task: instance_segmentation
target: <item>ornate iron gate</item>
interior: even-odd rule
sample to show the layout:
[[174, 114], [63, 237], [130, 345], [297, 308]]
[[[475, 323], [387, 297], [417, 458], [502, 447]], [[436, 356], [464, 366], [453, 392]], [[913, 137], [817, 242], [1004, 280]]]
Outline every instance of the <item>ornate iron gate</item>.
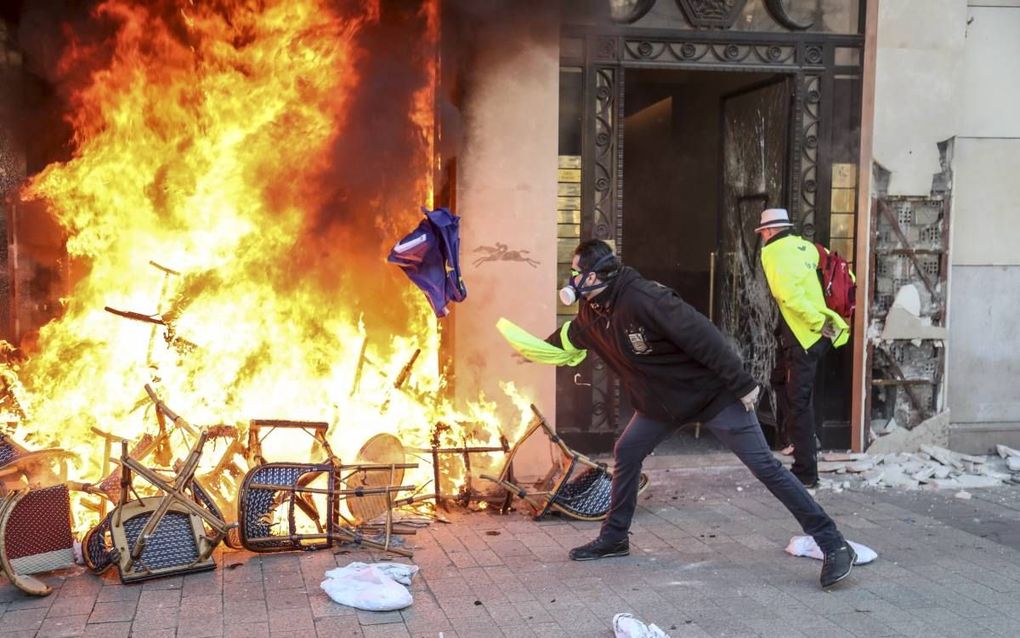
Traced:
[[[864, 36], [815, 33], [663, 30], [635, 29], [609, 35], [595, 28], [565, 25], [561, 35], [561, 67], [583, 68], [585, 86], [582, 111], [581, 198], [581, 238], [599, 238], [613, 242], [626, 261], [626, 243], [622, 233], [624, 158], [623, 138], [624, 86], [627, 69], [651, 68], [788, 74], [793, 77], [793, 104], [791, 110], [786, 205], [804, 237], [828, 243], [830, 237], [829, 218], [832, 189], [833, 84], [836, 78], [859, 78]], [[578, 449], [606, 448], [618, 426], [620, 407], [618, 381], [598, 357], [589, 357], [579, 375], [574, 376], [574, 388], [566, 387], [567, 375], [558, 376], [558, 405], [590, 406], [590, 415], [567, 415], [558, 409], [557, 427]], [[591, 393], [582, 400], [563, 401], [565, 392]]]

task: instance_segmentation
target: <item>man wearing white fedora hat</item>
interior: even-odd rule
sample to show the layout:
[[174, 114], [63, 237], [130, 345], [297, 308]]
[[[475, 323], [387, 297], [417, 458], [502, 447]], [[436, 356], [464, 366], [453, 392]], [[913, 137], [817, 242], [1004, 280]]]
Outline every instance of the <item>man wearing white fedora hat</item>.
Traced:
[[815, 487], [818, 481], [816, 437], [814, 414], [814, 384], [819, 363], [830, 348], [845, 345], [849, 336], [849, 327], [843, 318], [826, 305], [818, 274], [819, 252], [814, 244], [794, 234], [787, 210], [779, 208], [763, 210], [757, 231], [765, 243], [761, 252], [762, 264], [770, 290], [778, 305], [781, 317], [779, 323], [779, 351], [777, 355], [777, 372], [772, 376], [777, 382], [777, 398], [793, 447], [794, 462], [790, 471], [808, 487]]

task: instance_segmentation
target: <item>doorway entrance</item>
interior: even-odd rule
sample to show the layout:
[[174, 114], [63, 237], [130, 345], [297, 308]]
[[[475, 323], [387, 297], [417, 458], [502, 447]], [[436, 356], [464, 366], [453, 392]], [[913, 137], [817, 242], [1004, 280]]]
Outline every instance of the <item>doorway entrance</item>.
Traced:
[[[767, 381], [775, 359], [772, 329], [777, 314], [759, 265], [760, 243], [754, 231], [763, 208], [785, 206], [789, 176], [789, 144], [792, 101], [791, 74], [656, 69], [635, 69], [628, 73], [624, 100], [623, 141], [625, 169], [623, 183], [623, 260], [646, 276], [676, 290], [685, 301], [711, 319], [738, 350], [754, 378]], [[622, 396], [621, 422], [629, 418], [631, 410]], [[763, 420], [774, 423], [766, 413]]]
[[[673, 288], [733, 337], [757, 379], [768, 382], [772, 323], [761, 315], [771, 310], [764, 281], [756, 282], [758, 246], [753, 230], [763, 206], [787, 207], [798, 233], [848, 255], [855, 254], [862, 36], [857, 34], [713, 31], [635, 28], [609, 33], [594, 25], [570, 25], [561, 32], [560, 200], [558, 211], [561, 281], [577, 239], [598, 238], [612, 243], [631, 266]], [[556, 429], [573, 448], [587, 452], [607, 452], [631, 413], [615, 375], [598, 356], [589, 356], [578, 368], [557, 370]], [[816, 418], [823, 447], [849, 447], [850, 347], [827, 356], [816, 390]], [[571, 317], [561, 311], [559, 323]]]

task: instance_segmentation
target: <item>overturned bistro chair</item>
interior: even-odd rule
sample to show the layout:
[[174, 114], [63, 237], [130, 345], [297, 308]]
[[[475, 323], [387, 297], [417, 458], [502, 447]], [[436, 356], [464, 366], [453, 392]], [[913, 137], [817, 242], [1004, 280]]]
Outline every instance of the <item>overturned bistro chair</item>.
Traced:
[[[114, 563], [118, 566], [122, 582], [126, 583], [164, 576], [215, 569], [211, 554], [232, 526], [208, 508], [211, 502], [202, 502], [200, 491], [195, 489], [194, 476], [209, 432], [202, 430], [184, 463], [177, 464], [176, 474], [169, 479], [144, 465], [128, 453], [128, 442], [122, 442], [120, 498], [117, 506], [83, 539], [83, 554], [86, 564], [95, 571], [101, 571]], [[140, 476], [159, 492], [156, 496], [139, 496], [133, 487], [134, 475]], [[156, 403], [157, 410], [180, 426], [183, 419], [168, 408], [147, 388]]]
[[[536, 520], [554, 512], [579, 520], [596, 521], [606, 518], [610, 501], [612, 475], [607, 466], [569, 448], [547, 423], [543, 415], [532, 405], [533, 417], [527, 430], [510, 452], [503, 469], [498, 477], [482, 474], [481, 478], [494, 482], [527, 504]], [[648, 478], [642, 473], [639, 484], [639, 493], [647, 487]], [[516, 457], [523, 451], [521, 458]]]
[[[413, 490], [413, 485], [359, 486], [349, 490], [344, 483], [348, 473], [368, 471], [394, 471], [391, 464], [375, 466], [371, 465], [345, 466], [334, 463], [296, 463], [274, 462], [260, 465], [249, 471], [242, 482], [238, 499], [239, 534], [242, 545], [252, 552], [271, 552], [322, 549], [346, 542], [408, 556], [412, 553], [393, 544], [392, 521], [388, 518], [382, 534], [375, 537], [364, 533], [342, 518], [339, 505], [344, 499], [374, 496], [385, 498], [383, 509], [390, 512], [393, 496], [399, 492]], [[400, 469], [414, 468], [415, 464], [401, 464]]]
[[66, 485], [61, 484], [37, 489], [24, 488], [12, 491], [0, 498], [0, 573], [5, 574], [14, 586], [31, 595], [44, 596], [53, 591], [47, 584], [31, 575], [69, 567], [74, 564], [74, 540], [71, 529], [69, 491]]
[[[403, 463], [403, 450], [397, 456], [380, 458], [380, 462], [344, 465], [332, 450], [327, 434], [329, 425], [324, 422], [254, 419], [249, 422], [247, 456], [251, 468], [241, 481], [237, 499], [240, 544], [251, 552], [268, 552], [323, 549], [341, 543], [349, 543], [408, 556], [412, 554], [397, 545], [392, 536], [409, 532], [393, 525], [392, 508], [397, 494], [415, 489], [413, 485], [399, 485], [405, 470], [417, 468], [416, 463]], [[274, 432], [284, 436], [293, 448], [295, 434], [302, 433], [311, 439], [310, 455], [325, 455], [325, 461], [316, 463], [268, 461], [264, 452], [265, 445]], [[387, 518], [381, 526], [364, 524], [385, 513]], [[352, 519], [346, 516], [340, 504], [346, 504]]]
[[58, 448], [31, 450], [14, 439], [11, 435], [0, 432], [0, 495], [24, 488], [37, 488], [55, 485], [67, 481], [70, 462], [75, 459], [75, 455], [69, 451]]

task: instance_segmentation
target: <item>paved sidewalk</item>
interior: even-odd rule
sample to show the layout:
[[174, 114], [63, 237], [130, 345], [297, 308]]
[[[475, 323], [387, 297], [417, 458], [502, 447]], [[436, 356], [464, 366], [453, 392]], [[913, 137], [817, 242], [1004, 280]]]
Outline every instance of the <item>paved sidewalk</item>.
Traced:
[[412, 586], [415, 602], [407, 611], [379, 613], [357, 611], [332, 603], [318, 587], [325, 571], [339, 564], [379, 558], [364, 551], [266, 555], [227, 551], [218, 554], [219, 569], [213, 572], [122, 586], [112, 570], [101, 579], [87, 572], [44, 578], [58, 590], [46, 598], [28, 598], [0, 579], [0, 636], [156, 636], [389, 637], [426, 636], [443, 638], [553, 636], [610, 638], [613, 614], [628, 611], [663, 628], [673, 638], [688, 636], [861, 636], [1020, 636], [1020, 535], [1008, 531], [1020, 528], [1020, 488], [975, 489], [972, 501], [954, 499], [952, 493], [899, 493], [868, 491], [820, 492], [817, 496], [850, 539], [873, 547], [881, 555], [874, 564], [857, 568], [845, 584], [827, 593], [818, 587], [819, 561], [789, 556], [782, 551], [792, 535], [801, 533], [790, 515], [730, 455], [703, 455], [696, 457], [651, 457], [647, 466], [653, 483], [643, 497], [633, 531], [631, 556], [577, 564], [566, 559], [567, 549], [594, 538], [598, 525], [553, 519], [537, 523], [519, 514], [464, 513], [451, 515], [452, 524], [436, 523], [411, 538], [421, 570]]

